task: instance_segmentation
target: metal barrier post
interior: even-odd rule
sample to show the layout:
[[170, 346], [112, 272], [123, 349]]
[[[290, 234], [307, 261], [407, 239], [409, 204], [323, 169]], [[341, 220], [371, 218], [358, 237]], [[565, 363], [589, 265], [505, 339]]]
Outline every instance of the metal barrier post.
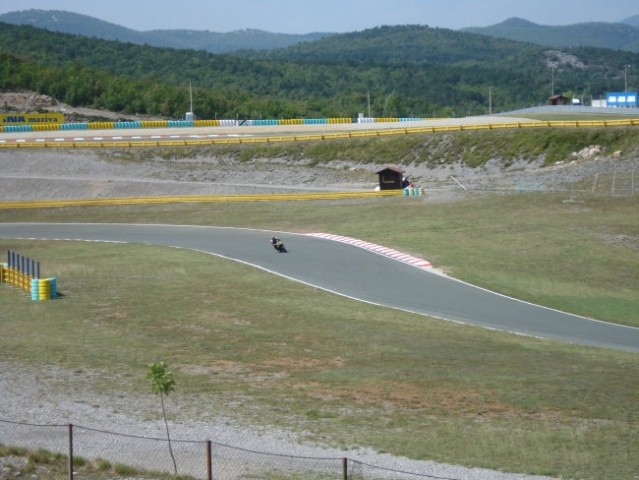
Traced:
[[73, 425], [68, 423], [68, 448], [69, 452], [68, 459], [68, 479], [73, 480], [74, 476], [73, 467], [74, 462], [73, 459]]
[[207, 452], [207, 480], [213, 480], [212, 471], [212, 442], [208, 439], [206, 444]]

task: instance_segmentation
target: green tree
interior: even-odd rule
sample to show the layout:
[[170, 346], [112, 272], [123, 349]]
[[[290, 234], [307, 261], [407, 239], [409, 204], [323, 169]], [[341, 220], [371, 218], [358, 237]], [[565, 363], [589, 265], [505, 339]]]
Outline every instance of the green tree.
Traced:
[[147, 377], [151, 382], [152, 393], [160, 395], [163, 418], [165, 424], [168, 443], [170, 455], [174, 466], [174, 472], [177, 476], [177, 467], [172, 448], [164, 401], [164, 397], [169, 395], [175, 388], [175, 382], [173, 378], [172, 373], [164, 362], [154, 362], [148, 365], [148, 370]]

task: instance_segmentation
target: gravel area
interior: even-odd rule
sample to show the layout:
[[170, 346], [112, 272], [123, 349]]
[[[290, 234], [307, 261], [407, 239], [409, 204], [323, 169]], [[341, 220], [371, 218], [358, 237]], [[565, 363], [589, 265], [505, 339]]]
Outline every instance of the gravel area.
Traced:
[[0, 165], [2, 169], [0, 180], [0, 200], [22, 200], [129, 197], [137, 196], [210, 195], [227, 195], [255, 193], [287, 193], [300, 191], [373, 190], [378, 182], [373, 167], [352, 168], [339, 166], [311, 167], [283, 161], [273, 163], [265, 161], [235, 162], [225, 158], [197, 158], [185, 160], [152, 159], [147, 162], [130, 162], [122, 160], [116, 151], [110, 154], [72, 150], [61, 152], [56, 150], [38, 151], [24, 149], [16, 150], [0, 150]]
[[[9, 362], [0, 362], [0, 435], [3, 443], [66, 453], [67, 424], [74, 424], [74, 452], [86, 458], [103, 458], [115, 463], [134, 465], [138, 467], [171, 471], [168, 452], [165, 442], [150, 439], [166, 439], [166, 434], [159, 412], [158, 398], [152, 395], [123, 395], [119, 393], [95, 393], [91, 388], [91, 378], [100, 378], [101, 372], [70, 372], [49, 364], [37, 369]], [[341, 471], [341, 458], [349, 458], [349, 468], [367, 478], [437, 478], [467, 480], [541, 480], [549, 477], [515, 474], [415, 460], [379, 453], [367, 448], [344, 450], [310, 444], [293, 433], [279, 429], [244, 425], [235, 419], [223, 416], [208, 418], [201, 413], [203, 399], [182, 396], [177, 392], [167, 398], [166, 404], [170, 417], [171, 439], [177, 442], [175, 449], [179, 472], [202, 478], [205, 470], [205, 452], [202, 441], [213, 440], [215, 478], [242, 478], [241, 475], [255, 474], [269, 468], [284, 472], [311, 470], [338, 476]], [[19, 425], [2, 421], [25, 422]], [[43, 425], [59, 426], [43, 429]]]
[[[197, 155], [183, 159], [150, 158], [143, 162], [131, 160], [122, 149], [0, 149], [0, 201], [74, 199], [149, 196], [222, 195], [362, 190], [373, 190], [379, 185], [376, 172], [392, 164], [351, 164], [342, 160], [319, 165], [286, 159], [269, 159], [257, 158], [242, 162], [226, 157]], [[541, 161], [512, 161], [506, 166], [498, 159], [493, 159], [480, 168], [470, 168], [459, 162], [432, 168], [426, 165], [402, 165], [408, 177], [425, 190], [432, 200], [450, 199], [452, 195], [493, 191], [595, 191], [606, 194], [634, 194], [637, 189], [635, 172], [639, 163], [638, 152], [602, 152], [600, 147], [594, 145], [572, 155], [568, 160], [550, 167], [541, 168]], [[28, 132], [22, 135], [41, 135], [46, 132]], [[136, 134], [149, 134], [139, 130]]]

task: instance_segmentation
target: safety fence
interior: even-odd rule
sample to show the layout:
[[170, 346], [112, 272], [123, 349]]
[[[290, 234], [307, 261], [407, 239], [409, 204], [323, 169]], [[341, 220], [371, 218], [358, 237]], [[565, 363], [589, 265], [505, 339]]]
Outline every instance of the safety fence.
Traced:
[[57, 298], [57, 282], [55, 277], [49, 278], [40, 278], [40, 263], [34, 260], [19, 254], [13, 251], [8, 251], [7, 256], [7, 262], [0, 264], [0, 283], [5, 283], [30, 294], [32, 300], [45, 300]]
[[[620, 158], [601, 158], [593, 162], [583, 162], [577, 161], [545, 168], [540, 168], [533, 171], [517, 170], [506, 172], [501, 175], [478, 175], [462, 170], [446, 178], [421, 180], [420, 187], [431, 196], [441, 190], [453, 190], [467, 192], [494, 192], [508, 194], [532, 194], [536, 193], [549, 194], [565, 194], [571, 197], [591, 197], [595, 196], [616, 197], [635, 197], [639, 191], [639, 162], [630, 155]], [[596, 156], [589, 156], [586, 158], [596, 158]]]
[[318, 125], [366, 123], [422, 121], [428, 119], [422, 118], [363, 118], [325, 118], [303, 119], [258, 119], [236, 120], [227, 119], [203, 120], [154, 120], [132, 121], [106, 121], [94, 122], [60, 123], [9, 125], [0, 126], [0, 132], [18, 132], [68, 130], [115, 129], [164, 128], [183, 127], [221, 127], [246, 126]]
[[[494, 123], [478, 123], [447, 125], [431, 125], [412, 127], [373, 129], [297, 135], [297, 134], [256, 136], [170, 139], [136, 140], [86, 141], [60, 141], [53, 139], [13, 142], [0, 141], [0, 148], [109, 148], [132, 147], [187, 146], [229, 144], [276, 143], [280, 142], [332, 140], [397, 135], [440, 133], [471, 131], [540, 128], [603, 128], [639, 126], [639, 117], [613, 120], [534, 121]], [[203, 121], [179, 121], [181, 126], [203, 126], [207, 122], [223, 122], [215, 120]], [[148, 125], [167, 122], [118, 122], [131, 125], [126, 128], [136, 128], [132, 125], [141, 124], [141, 129]], [[7, 128], [25, 128], [44, 129], [45, 125], [27, 126], [6, 127]], [[402, 119], [374, 119], [385, 122], [394, 121], [398, 122]], [[110, 128], [108, 127], [92, 127], [90, 123], [84, 128]], [[109, 125], [114, 122], [103, 122], [98, 125]], [[160, 128], [159, 124], [153, 128]]]
[[[253, 119], [240, 120], [228, 119], [200, 120], [153, 120], [131, 121], [109, 121], [66, 123], [55, 122], [13, 125], [0, 125], [0, 133], [50, 131], [99, 130], [113, 130], [167, 128], [221, 127], [314, 125], [361, 124], [394, 123], [409, 123], [442, 120], [441, 118], [413, 117], [360, 117], [356, 118], [339, 118]], [[524, 126], [550, 126], [603, 127], [619, 125], [639, 125], [639, 119], [626, 118], [617, 120], [581, 120], [559, 121], [490, 123], [481, 124], [476, 122], [467, 124], [461, 123], [452, 127], [455, 130], [462, 129], [489, 128], [490, 124], [497, 128], [503, 128], [507, 125], [511, 128]], [[615, 108], [614, 115], [621, 115]], [[533, 109], [527, 109], [533, 113]]]
[[[438, 475], [434, 472], [413, 472], [391, 466], [380, 466], [346, 457], [332, 457], [306, 456], [262, 451], [221, 443], [210, 439], [198, 440], [170, 439], [144, 436], [119, 433], [69, 424], [46, 425], [12, 421], [0, 419], [0, 438], [3, 444], [34, 450], [42, 449], [65, 456], [68, 460], [68, 479], [72, 480], [80, 466], [92, 461], [103, 466], [108, 462], [113, 465], [125, 465], [139, 470], [167, 473], [173, 473], [177, 470], [178, 475], [210, 480], [235, 480], [253, 478], [362, 480], [369, 479], [406, 479], [425, 478], [445, 480], [460, 480], [455, 478]], [[113, 478], [104, 471], [104, 478]], [[99, 478], [93, 472], [91, 478]]]

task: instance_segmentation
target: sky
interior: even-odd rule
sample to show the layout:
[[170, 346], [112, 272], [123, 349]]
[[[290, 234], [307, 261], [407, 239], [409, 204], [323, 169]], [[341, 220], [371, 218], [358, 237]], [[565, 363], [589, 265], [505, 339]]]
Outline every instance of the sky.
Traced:
[[512, 17], [519, 17], [542, 25], [565, 25], [592, 21], [617, 22], [639, 14], [639, 1], [635, 0], [105, 0], [0, 0], [0, 13], [32, 9], [61, 10], [87, 15], [136, 30], [171, 29], [207, 30], [215, 32], [226, 32], [245, 29], [258, 29], [275, 33], [352, 32], [384, 25], [398, 25], [415, 24], [454, 29], [475, 26], [490, 26]]

